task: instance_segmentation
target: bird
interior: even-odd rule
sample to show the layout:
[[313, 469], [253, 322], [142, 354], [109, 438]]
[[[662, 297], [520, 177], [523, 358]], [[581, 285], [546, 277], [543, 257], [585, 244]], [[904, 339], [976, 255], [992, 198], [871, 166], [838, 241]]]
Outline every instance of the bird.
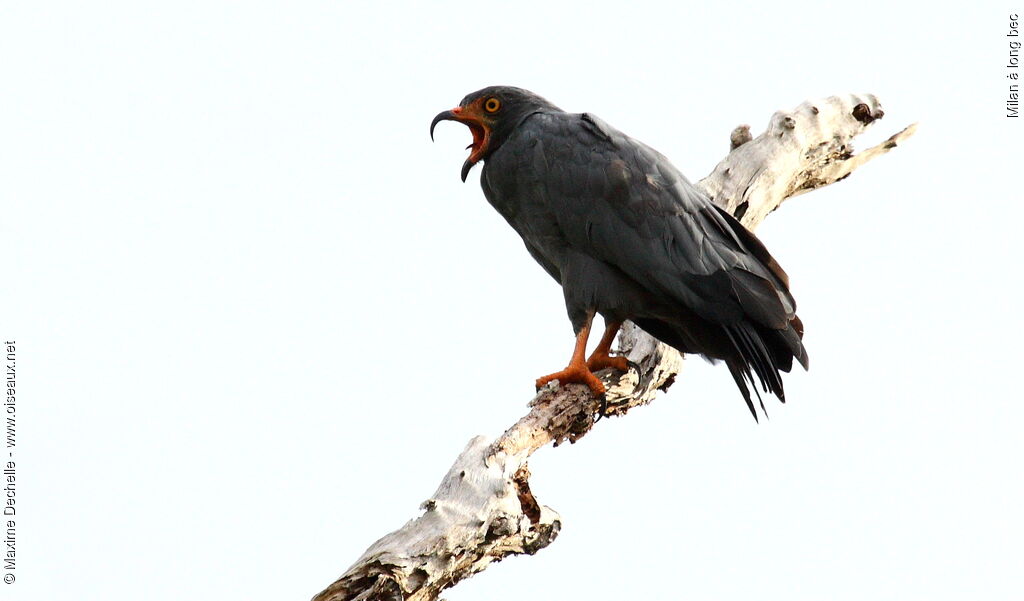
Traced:
[[[753, 233], [696, 187], [664, 155], [588, 113], [569, 113], [529, 90], [510, 86], [490, 86], [466, 95], [457, 106], [436, 115], [430, 125], [431, 140], [440, 121], [453, 121], [467, 125], [474, 139], [460, 173], [463, 183], [474, 165], [484, 162], [479, 177], [485, 198], [521, 237], [530, 255], [562, 288], [567, 312], [576, 340], [567, 368], [535, 380], [538, 389], [550, 382], [585, 384], [604, 403], [606, 388], [594, 372], [609, 368], [625, 372], [631, 367], [625, 357], [611, 355], [612, 342], [626, 319], [683, 354], [695, 354], [726, 365], [755, 421], [759, 419], [750, 392], [752, 388], [765, 415], [761, 390], [785, 402], [781, 372], [790, 372], [794, 359], [807, 370], [809, 357], [803, 343], [803, 330], [785, 271]], [[584, 359], [595, 314], [601, 314], [606, 327], [594, 352]]]

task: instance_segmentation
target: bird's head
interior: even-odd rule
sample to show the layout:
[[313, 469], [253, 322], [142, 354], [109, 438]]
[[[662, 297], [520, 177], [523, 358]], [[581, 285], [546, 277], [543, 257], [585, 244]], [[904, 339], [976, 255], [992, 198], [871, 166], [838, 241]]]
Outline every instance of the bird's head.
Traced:
[[466, 96], [457, 107], [440, 113], [431, 121], [430, 132], [432, 140], [435, 126], [440, 122], [446, 120], [458, 121], [468, 126], [473, 136], [473, 143], [469, 146], [472, 150], [462, 168], [461, 177], [464, 182], [471, 167], [480, 161], [484, 160], [500, 146], [526, 117], [538, 111], [559, 109], [541, 97], [521, 88], [506, 86], [491, 86], [472, 93]]

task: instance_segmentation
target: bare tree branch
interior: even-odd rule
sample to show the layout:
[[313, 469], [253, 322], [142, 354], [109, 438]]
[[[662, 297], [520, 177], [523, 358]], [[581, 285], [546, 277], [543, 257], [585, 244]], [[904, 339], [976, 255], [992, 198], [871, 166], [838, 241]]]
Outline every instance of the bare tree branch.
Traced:
[[[561, 387], [553, 381], [529, 403], [530, 412], [494, 441], [480, 436], [472, 439], [443, 479], [437, 491], [420, 506], [424, 513], [373, 544], [338, 580], [314, 597], [314, 601], [436, 600], [443, 590], [510, 555], [533, 554], [553, 542], [560, 528], [561, 518], [553, 509], [539, 504], [529, 487], [528, 457], [547, 443], [575, 442], [593, 428], [598, 405], [585, 386], [575, 384]], [[917, 124], [908, 127], [872, 149], [854, 155], [851, 140], [884, 114], [876, 97], [847, 94], [803, 103], [793, 110], [774, 113], [765, 132], [752, 140], [748, 125], [736, 128], [730, 137], [731, 151], [700, 184], [714, 200], [752, 229], [790, 197], [842, 180], [863, 164], [897, 146], [914, 133]], [[654, 399], [658, 391], [668, 389], [683, 365], [681, 355], [629, 323], [619, 335], [619, 349], [637, 368], [621, 376], [605, 371], [599, 374], [608, 386], [607, 415], [621, 415]]]

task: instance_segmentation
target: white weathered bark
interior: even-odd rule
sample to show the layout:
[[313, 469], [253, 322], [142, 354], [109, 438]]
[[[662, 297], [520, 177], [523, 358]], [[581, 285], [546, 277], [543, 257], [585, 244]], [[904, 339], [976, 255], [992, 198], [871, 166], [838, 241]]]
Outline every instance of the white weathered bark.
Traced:
[[[494, 441], [480, 436], [471, 440], [434, 493], [421, 507], [424, 514], [377, 541], [334, 583], [314, 597], [314, 601], [371, 600], [434, 600], [445, 589], [511, 554], [532, 554], [550, 544], [558, 534], [562, 518], [553, 510], [538, 503], [530, 490], [527, 458], [548, 443], [575, 442], [594, 426], [598, 403], [583, 385], [560, 386], [553, 381], [530, 402], [530, 412]], [[730, 139], [732, 150], [699, 185], [752, 230], [787, 198], [842, 180], [867, 161], [891, 149], [914, 133], [914, 124], [875, 147], [854, 155], [851, 140], [884, 114], [875, 96], [850, 94], [805, 102], [792, 110], [774, 113], [766, 131], [752, 140], [747, 125], [736, 128]], [[608, 372], [601, 374], [609, 389], [607, 415], [619, 415], [653, 400], [658, 390], [668, 389], [683, 364], [680, 354], [627, 323], [619, 337], [619, 350], [637, 367], [618, 377]]]

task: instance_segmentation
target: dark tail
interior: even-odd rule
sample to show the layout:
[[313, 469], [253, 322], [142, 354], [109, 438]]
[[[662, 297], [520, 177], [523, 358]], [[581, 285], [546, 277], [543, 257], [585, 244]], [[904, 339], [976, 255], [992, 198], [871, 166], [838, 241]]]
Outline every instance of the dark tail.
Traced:
[[771, 393], [784, 403], [785, 395], [781, 372], [790, 372], [794, 357], [806, 370], [810, 361], [801, 340], [803, 328], [799, 318], [794, 317], [786, 330], [771, 330], [746, 321], [722, 327], [738, 355], [725, 361], [753, 417], [757, 422], [758, 416], [751, 398], [750, 387], [754, 390], [763, 413], [767, 414], [760, 392]]
[[[806, 370], [808, 366], [808, 355], [802, 343], [803, 325], [795, 315], [785, 330], [775, 330], [746, 321], [728, 325], [716, 325], [704, 322], [699, 336], [690, 335], [682, 326], [659, 320], [649, 319], [637, 319], [636, 324], [655, 337], [683, 353], [699, 353], [710, 360], [723, 359], [755, 420], [759, 420], [751, 392], [752, 388], [763, 413], [767, 415], [761, 395], [762, 391], [776, 396], [782, 402], [786, 402], [781, 373], [791, 371], [794, 357]], [[690, 322], [692, 328], [696, 323]]]

